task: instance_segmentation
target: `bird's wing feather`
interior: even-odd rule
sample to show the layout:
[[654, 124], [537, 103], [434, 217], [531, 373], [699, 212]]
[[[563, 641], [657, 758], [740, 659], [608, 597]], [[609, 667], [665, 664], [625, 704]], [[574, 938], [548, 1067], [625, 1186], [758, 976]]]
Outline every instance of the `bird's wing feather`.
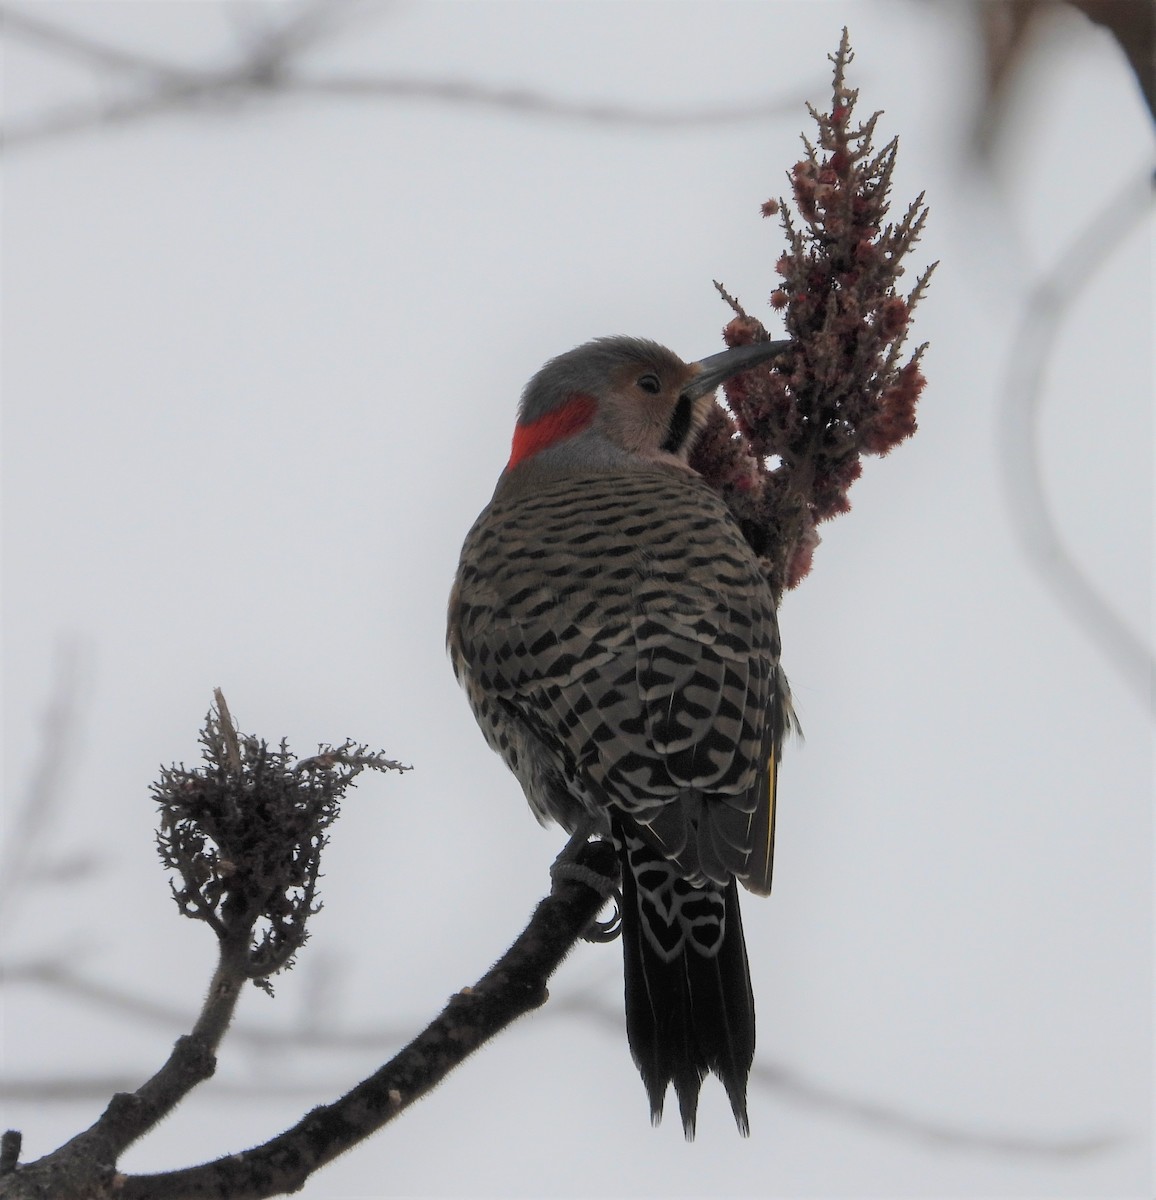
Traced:
[[[591, 537], [575, 539], [574, 526], [584, 516], [543, 496], [533, 535], [503, 548], [483, 598], [467, 586], [460, 635], [462, 654], [486, 672], [486, 689], [514, 706], [590, 779], [595, 789], [651, 836], [654, 847], [694, 874], [721, 881], [743, 874], [768, 793], [761, 788], [776, 640], [772, 599], [753, 556], [717, 498], [684, 481], [648, 478], [636, 503], [598, 504], [599, 520]], [[500, 525], [508, 533], [516, 523], [507, 517]], [[522, 499], [522, 517], [534, 502]]]

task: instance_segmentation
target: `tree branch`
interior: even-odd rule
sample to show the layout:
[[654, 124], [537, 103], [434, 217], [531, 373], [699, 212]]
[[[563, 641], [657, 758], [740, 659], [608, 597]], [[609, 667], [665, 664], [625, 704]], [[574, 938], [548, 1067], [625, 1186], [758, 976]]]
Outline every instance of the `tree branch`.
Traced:
[[[571, 878], [555, 878], [550, 895], [540, 902], [527, 927], [507, 953], [478, 982], [453, 996], [439, 1017], [392, 1060], [337, 1101], [313, 1110], [297, 1125], [259, 1147], [190, 1169], [154, 1175], [122, 1177], [114, 1193], [123, 1200], [199, 1200], [227, 1196], [232, 1200], [256, 1200], [299, 1189], [311, 1173], [380, 1128], [438, 1084], [455, 1067], [513, 1021], [547, 1001], [547, 981], [605, 903], [598, 892]], [[594, 841], [581, 848], [574, 862], [602, 876], [613, 878], [618, 870], [614, 852], [608, 842]]]
[[[115, 1095], [98, 1122], [47, 1157], [22, 1167], [15, 1166], [20, 1136], [10, 1131], [3, 1146], [6, 1171], [0, 1173], [1, 1200], [29, 1200], [50, 1196], [57, 1200], [184, 1200], [227, 1196], [232, 1200], [255, 1200], [297, 1190], [311, 1173], [377, 1130], [438, 1084], [455, 1066], [519, 1017], [546, 1002], [547, 981], [580, 936], [590, 927], [605, 899], [587, 884], [568, 876], [555, 878], [550, 895], [540, 902], [524, 932], [483, 979], [453, 996], [439, 1017], [394, 1058], [336, 1102], [312, 1110], [297, 1125], [257, 1148], [184, 1170], [144, 1176], [123, 1176], [114, 1171], [119, 1154], [179, 1103], [194, 1087], [214, 1073], [216, 1048], [226, 1030], [242, 986], [249, 975], [245, 961], [233, 964], [226, 944], [209, 995], [191, 1034], [178, 1039], [166, 1064], [136, 1092]], [[596, 840], [580, 848], [573, 862], [599, 876], [613, 879], [619, 870], [612, 846]]]

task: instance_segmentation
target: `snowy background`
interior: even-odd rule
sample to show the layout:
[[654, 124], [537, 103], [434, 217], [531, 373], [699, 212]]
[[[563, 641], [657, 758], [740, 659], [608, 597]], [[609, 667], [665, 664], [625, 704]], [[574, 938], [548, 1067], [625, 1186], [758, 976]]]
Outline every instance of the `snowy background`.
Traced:
[[[469, 99], [271, 89], [91, 125], [92, 106], [132, 106], [148, 71], [45, 40], [14, 19], [3, 31], [6, 150], [3, 204], [4, 889], [0, 925], [4, 1125], [23, 1129], [25, 1158], [44, 1154], [98, 1115], [111, 1088], [138, 1085], [194, 1015], [215, 956], [210, 932], [178, 917], [154, 853], [149, 785], [160, 763], [197, 758], [196, 731], [219, 685], [243, 729], [307, 752], [347, 736], [379, 745], [416, 769], [361, 785], [334, 831], [313, 939], [272, 1000], [251, 991], [213, 1079], [123, 1160], [126, 1171], [174, 1168], [260, 1142], [371, 1071], [505, 950], [543, 891], [560, 836], [536, 827], [512, 778], [485, 746], [444, 658], [444, 607], [462, 539], [505, 463], [519, 388], [547, 357], [600, 333], [653, 337], [688, 359], [717, 351], [726, 317], [713, 277], [765, 318], [782, 236], [758, 205], [785, 190], [809, 99], [824, 106], [841, 25], [851, 26], [862, 115], [883, 108], [882, 135], [901, 134], [897, 205], [925, 189], [933, 212], [916, 264], [942, 260], [913, 335], [931, 342], [917, 437], [868, 469], [782, 614], [784, 655], [807, 736], [783, 765], [774, 897], [743, 907], [761, 1026], [748, 1142], [736, 1136], [721, 1086], [705, 1085], [696, 1144], [687, 1147], [674, 1114], [655, 1132], [622, 1032], [620, 949], [582, 945], [555, 977], [551, 1004], [499, 1038], [399, 1121], [313, 1178], [302, 1196], [1151, 1196], [1153, 865], [1151, 697], [1127, 637], [1150, 641], [1152, 547], [1152, 222], [1134, 218], [1153, 155], [1151, 120], [1113, 39], [1069, 10], [1042, 27], [1015, 80], [991, 157], [978, 161], [970, 140], [983, 78], [971, 5], [937, 0], [775, 3], [424, 3], [335, 6], [292, 57], [302, 76], [465, 83], [653, 113], [747, 110], [732, 122], [621, 122]], [[143, 59], [223, 68], [305, 11], [287, 5], [93, 2], [15, 9]], [[1092, 222], [1111, 235], [1093, 273], [1066, 283], [1037, 398], [1037, 457], [1023, 457], [1028, 310], [1050, 313], [1032, 294]], [[1063, 600], [1021, 537], [1036, 469], [1066, 550], [1121, 623], [1114, 656], [1102, 623]]]

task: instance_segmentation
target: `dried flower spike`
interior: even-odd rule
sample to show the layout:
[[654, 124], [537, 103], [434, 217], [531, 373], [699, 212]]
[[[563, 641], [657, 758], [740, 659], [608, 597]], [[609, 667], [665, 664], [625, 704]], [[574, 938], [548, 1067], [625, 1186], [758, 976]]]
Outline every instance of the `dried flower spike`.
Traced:
[[284, 742], [274, 751], [264, 741], [237, 732], [219, 691], [215, 710], [209, 713], [200, 736], [203, 767], [164, 767], [152, 790], [160, 811], [157, 846], [163, 863], [179, 877], [171, 889], [182, 914], [210, 924], [235, 967], [268, 991], [268, 977], [289, 965], [307, 938], [306, 921], [320, 906], [316, 898], [321, 853], [345, 792], [361, 770], [406, 770], [399, 764], [350, 741], [337, 748], [322, 746], [317, 756], [297, 762]]
[[[928, 213], [921, 193], [898, 222], [888, 223], [888, 200], [897, 152], [896, 139], [876, 153], [872, 140], [880, 112], [861, 124], [853, 123], [858, 94], [844, 80], [853, 56], [845, 28], [834, 63], [830, 113], [807, 106], [819, 130], [816, 144], [803, 138], [806, 153], [789, 174], [796, 219], [787, 200], [768, 200], [762, 207], [763, 216], [779, 214], [789, 247], [775, 265], [782, 281], [770, 294], [771, 307], [782, 312], [794, 349], [772, 366], [755, 368], [724, 385], [730, 414], [720, 409], [713, 413], [691, 464], [723, 495], [763, 562], [776, 595], [796, 586], [810, 570], [820, 522], [849, 509], [847, 490], [861, 472], [861, 455], [882, 455], [916, 431], [915, 406], [925, 382], [919, 366], [925, 347], [919, 346], [904, 364], [899, 361], [913, 311], [936, 264], [923, 271], [909, 295], [896, 291], [904, 259], [921, 234]], [[735, 316], [723, 331], [728, 347], [771, 339], [765, 327], [716, 283]]]

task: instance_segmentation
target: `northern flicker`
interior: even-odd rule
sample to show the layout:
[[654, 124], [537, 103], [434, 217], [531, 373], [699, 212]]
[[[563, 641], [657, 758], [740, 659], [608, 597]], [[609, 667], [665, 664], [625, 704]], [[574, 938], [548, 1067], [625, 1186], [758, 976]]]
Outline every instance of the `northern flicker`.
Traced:
[[759, 895], [770, 892], [779, 752], [791, 715], [789, 690], [782, 670], [775, 601], [755, 555], [726, 506], [687, 463], [715, 390], [723, 380], [784, 351], [787, 342], [743, 346], [688, 364], [655, 342], [614, 336], [589, 343], [552, 359], [532, 378], [522, 394], [510, 457], [491, 500], [466, 537], [449, 605], [447, 642], [453, 667], [487, 741], [513, 771], [539, 821], [612, 838], [620, 857], [628, 1039], [658, 1123], [669, 1083], [675, 1085], [686, 1137], [693, 1138], [700, 1085], [709, 1070], [722, 1079], [741, 1133], [748, 1133], [746, 1090], [755, 1044], [755, 1014], [735, 880]]

